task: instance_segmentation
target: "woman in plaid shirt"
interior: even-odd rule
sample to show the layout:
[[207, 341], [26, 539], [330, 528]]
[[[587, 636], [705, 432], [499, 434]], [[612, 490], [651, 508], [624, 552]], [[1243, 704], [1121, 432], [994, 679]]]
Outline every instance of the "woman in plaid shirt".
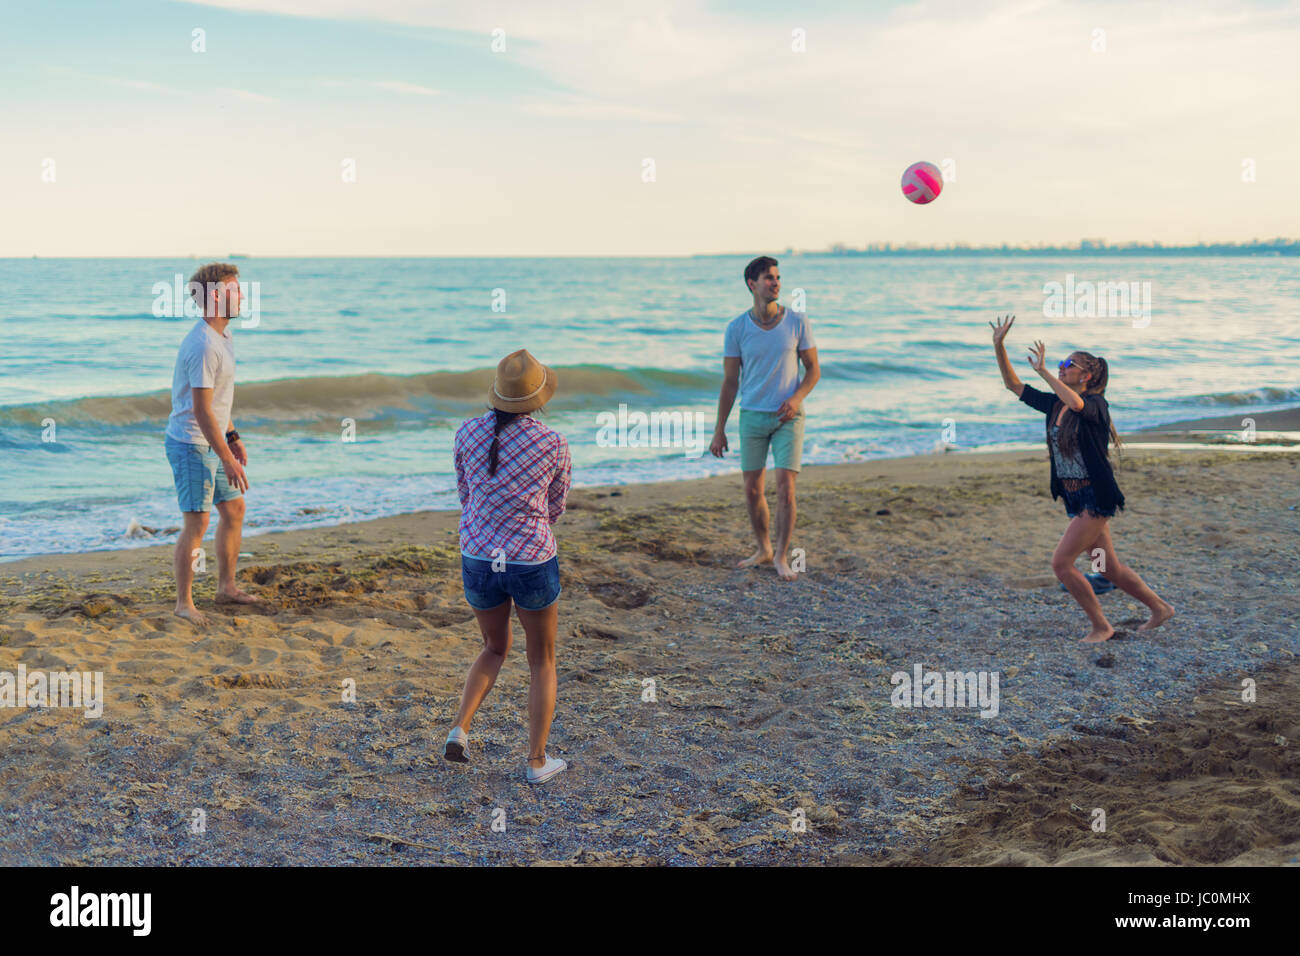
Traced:
[[458, 714], [446, 742], [445, 759], [464, 763], [470, 722], [495, 681], [511, 643], [510, 615], [513, 602], [525, 632], [530, 673], [528, 783], [542, 784], [567, 768], [566, 762], [545, 753], [556, 698], [555, 646], [560, 588], [557, 547], [550, 526], [562, 515], [571, 481], [571, 459], [565, 438], [530, 415], [553, 396], [557, 375], [522, 349], [501, 360], [489, 397], [491, 413], [465, 421], [454, 436], [454, 460], [462, 511], [459, 525], [464, 591], [481, 629], [485, 646], [470, 669]]

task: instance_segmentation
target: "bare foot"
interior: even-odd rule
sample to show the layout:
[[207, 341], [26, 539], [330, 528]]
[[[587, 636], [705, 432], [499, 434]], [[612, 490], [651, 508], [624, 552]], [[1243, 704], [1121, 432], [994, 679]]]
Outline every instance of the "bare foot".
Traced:
[[219, 590], [216, 595], [216, 603], [255, 604], [261, 604], [261, 599], [236, 588], [230, 591], [224, 590]]
[[738, 568], [748, 568], [771, 562], [774, 556], [773, 551], [757, 551], [750, 557], [741, 561], [737, 565]]
[[205, 626], [208, 622], [206, 616], [199, 611], [192, 605], [187, 606], [178, 604], [173, 613], [177, 616], [189, 620], [194, 626]]
[[1113, 627], [1108, 626], [1107, 628], [1103, 629], [1094, 628], [1081, 642], [1086, 643], [1099, 643], [1110, 639], [1116, 633]]
[[782, 559], [774, 562], [777, 575], [784, 581], [793, 581], [797, 579], [798, 574], [790, 568], [789, 563]]
[[1175, 612], [1175, 608], [1171, 604], [1162, 601], [1160, 609], [1152, 614], [1152, 617], [1146, 622], [1138, 627], [1137, 630], [1142, 631], [1153, 630], [1174, 616]]

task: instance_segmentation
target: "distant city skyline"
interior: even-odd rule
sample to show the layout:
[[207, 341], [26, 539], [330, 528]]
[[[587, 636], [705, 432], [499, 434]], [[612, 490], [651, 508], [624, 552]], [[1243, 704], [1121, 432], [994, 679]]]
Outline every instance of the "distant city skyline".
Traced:
[[1265, 240], [1254, 239], [1248, 242], [1205, 242], [1193, 244], [1167, 244], [1156, 241], [1145, 242], [1133, 241], [1111, 243], [1100, 236], [1063, 244], [1022, 242], [1014, 243], [975, 244], [960, 242], [941, 244], [875, 242], [856, 247], [839, 241], [822, 250], [786, 248], [784, 254], [867, 254], [897, 252], [968, 252], [974, 254], [1007, 253], [1085, 253], [1108, 254], [1124, 253], [1256, 255], [1269, 256], [1300, 256], [1300, 240], [1281, 237]]
[[[1300, 96], [1300, 9], [1279, 0], [1168, 3], [1056, 0], [771, 3], [767, 0], [642, 0], [593, 5], [580, 0], [421, 4], [398, 0], [128, 0], [108, 6], [88, 0], [52, 0], [6, 11], [7, 52], [0, 73], [7, 113], [0, 155], [1, 257], [177, 256], [215, 247], [257, 256], [681, 256], [741, 249], [829, 249], [834, 245], [1063, 247], [1081, 237], [1144, 236], [1161, 245], [1230, 244], [1293, 233], [1300, 216], [1300, 125], [1288, 121]], [[898, 178], [917, 159], [942, 166], [946, 187], [934, 203], [916, 207], [902, 197]]]
[[[913, 241], [902, 243], [868, 243], [858, 247], [839, 242], [820, 248], [795, 248], [676, 254], [672, 256], [638, 256], [542, 255], [531, 257], [483, 255], [469, 258], [702, 258], [763, 254], [783, 256], [926, 254], [965, 254], [974, 255], [1021, 254], [1146, 255], [1176, 256], [1185, 255], [1255, 256], [1266, 258], [1300, 256], [1300, 239], [1276, 237], [1269, 240], [1254, 240], [1242, 243], [1216, 242], [1185, 245], [1136, 242], [1110, 243], [1101, 238], [1085, 239], [1066, 244], [1036, 243], [973, 244], [960, 242], [941, 244], [924, 244]], [[228, 260], [294, 258], [428, 258], [448, 259], [467, 258], [459, 255], [435, 256], [289, 256], [236, 253], [202, 255], [191, 252], [180, 255], [183, 259]], [[34, 256], [0, 256], [0, 260], [30, 258], [108, 259], [115, 258], [170, 258], [157, 256]]]

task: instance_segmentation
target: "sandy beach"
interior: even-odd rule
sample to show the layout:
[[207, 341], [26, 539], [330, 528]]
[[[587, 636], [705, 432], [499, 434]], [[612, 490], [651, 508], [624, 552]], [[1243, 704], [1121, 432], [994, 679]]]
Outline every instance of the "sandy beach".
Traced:
[[[1300, 576], [1300, 457], [1290, 450], [1129, 447], [1116, 470], [1130, 505], [1112, 524], [1118, 554], [1179, 610], [1163, 629], [1138, 633], [1146, 610], [1118, 590], [1101, 598], [1118, 635], [1103, 645], [1080, 645], [1087, 621], [1052, 575], [1048, 560], [1067, 518], [1048, 494], [1046, 452], [962, 453], [804, 469], [795, 546], [805, 551], [806, 571], [793, 584], [733, 564], [752, 549], [738, 476], [574, 491], [557, 529], [562, 567], [558, 701], [550, 748], [572, 769], [539, 789], [523, 783], [527, 671], [521, 634], [472, 730], [469, 765], [444, 763], [440, 748], [480, 637], [461, 590], [455, 512], [427, 512], [333, 528], [245, 537], [240, 583], [266, 600], [260, 611], [212, 605], [215, 563], [196, 580], [196, 600], [213, 620], [201, 631], [172, 616], [171, 545], [0, 564], [0, 671], [102, 671], [105, 703], [98, 719], [68, 708], [0, 708], [0, 864], [987, 864], [1290, 864], [1300, 855], [1300, 640], [1293, 589]], [[902, 708], [891, 705], [891, 673], [929, 669], [998, 672], [1001, 698], [995, 717], [967, 708]], [[1091, 828], [1096, 807], [1107, 815], [1104, 833]], [[1242, 702], [1244, 680], [1254, 681], [1257, 700]], [[344, 682], [355, 681], [356, 703], [343, 702]]]

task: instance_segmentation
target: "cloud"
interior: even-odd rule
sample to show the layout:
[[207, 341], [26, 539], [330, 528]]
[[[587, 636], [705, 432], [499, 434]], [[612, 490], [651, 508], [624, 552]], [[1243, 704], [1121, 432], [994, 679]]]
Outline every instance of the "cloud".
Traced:
[[66, 76], [96, 84], [100, 84], [141, 91], [174, 94], [182, 92], [178, 89], [153, 82], [122, 77], [107, 76], [88, 73], [58, 66], [45, 66], [46, 71], [57, 75]]
[[680, 122], [682, 117], [679, 113], [573, 98], [565, 101], [539, 100], [526, 103], [520, 108], [532, 115], [587, 119], [627, 118], [652, 123], [665, 123]]
[[270, 103], [276, 101], [271, 97], [245, 90], [232, 88], [221, 88], [219, 92], [233, 96], [239, 99], [253, 102]]
[[400, 80], [348, 80], [333, 78], [323, 78], [318, 81], [321, 86], [333, 89], [376, 89], [408, 95], [436, 96], [441, 95], [442, 91], [428, 87]]
[[435, 96], [441, 94], [438, 90], [403, 81], [373, 81], [369, 85], [375, 88], [405, 94], [429, 96]]
[[[707, 0], [536, 0], [507, 4], [420, 3], [413, 0], [212, 0], [209, 6], [301, 16], [409, 25], [458, 33], [488, 50], [493, 29], [504, 29], [508, 46], [501, 56], [535, 71], [565, 90], [572, 99], [533, 103], [525, 108], [540, 115], [737, 126], [760, 136], [778, 127], [795, 132], [811, 145], [843, 150], [853, 139], [845, 130], [862, 129], [864, 143], [892, 130], [915, 142], [925, 130], [961, 135], [1035, 137], [1062, 115], [1099, 133], [1148, 130], [1194, 114], [1199, 118], [1252, 112], [1251, 97], [1270, 93], [1279, 108], [1298, 86], [1288, 68], [1299, 31], [1293, 14], [1263, 7], [1225, 11], [1208, 0], [1180, 3], [1175, 11], [1159, 0], [1135, 0], [1120, 4], [1059, 0], [924, 0], [885, 8], [856, 4], [753, 14], [743, 8], [724, 12]], [[806, 33], [806, 53], [791, 49], [795, 29]], [[1096, 29], [1105, 30], [1106, 51], [1092, 52]]]

